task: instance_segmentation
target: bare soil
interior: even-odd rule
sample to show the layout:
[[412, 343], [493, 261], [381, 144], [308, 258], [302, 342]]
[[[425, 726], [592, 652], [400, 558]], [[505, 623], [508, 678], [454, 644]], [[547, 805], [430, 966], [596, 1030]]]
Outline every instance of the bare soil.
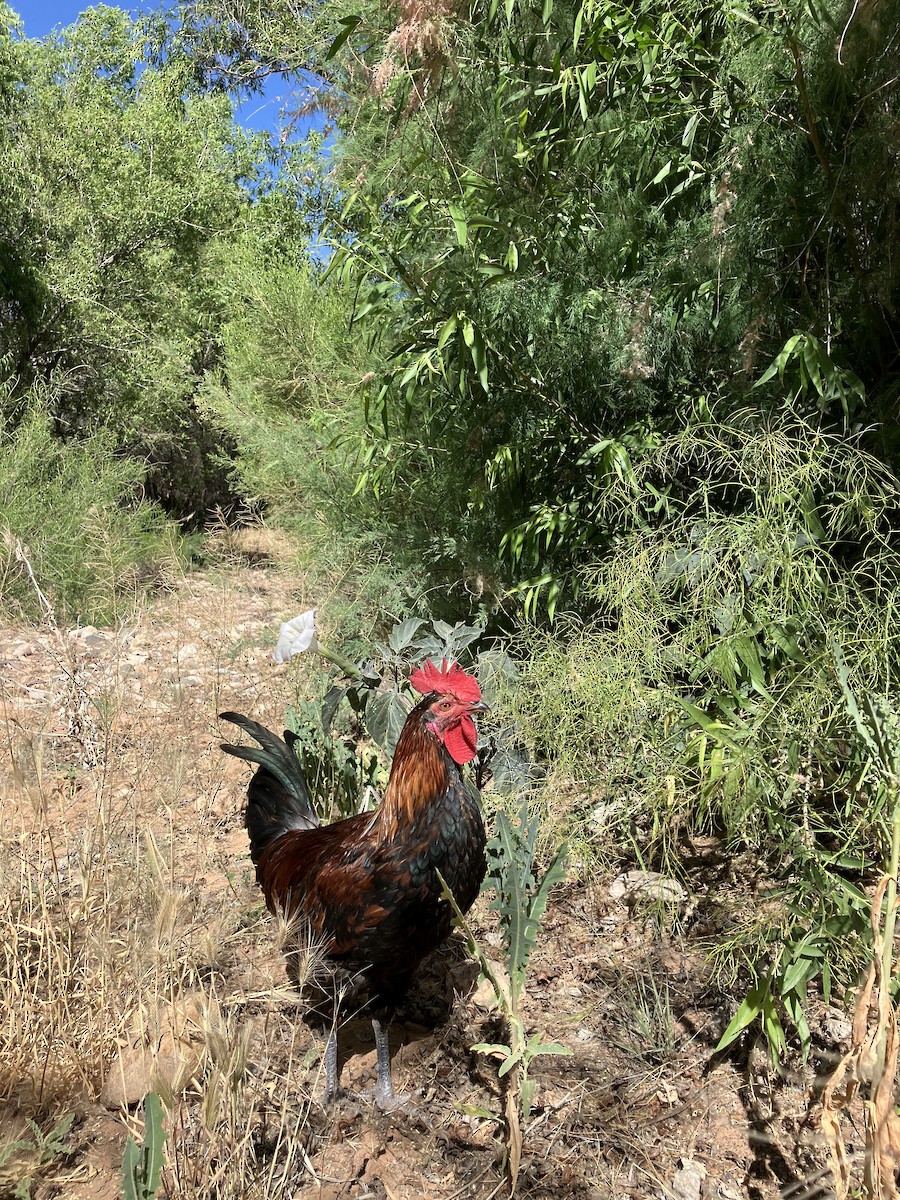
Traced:
[[[3, 995], [6, 1057], [0, 1080], [0, 1198], [29, 1178], [34, 1196], [100, 1200], [118, 1195], [124, 1138], [141, 1132], [140, 1096], [153, 1085], [167, 1105], [166, 1196], [269, 1196], [454, 1200], [504, 1195], [502, 1093], [496, 1062], [470, 1049], [503, 1033], [459, 941], [446, 946], [425, 968], [392, 1032], [395, 1085], [409, 1096], [404, 1108], [384, 1114], [373, 1105], [374, 1055], [370, 1026], [360, 1016], [342, 1030], [343, 1083], [351, 1094], [327, 1110], [320, 1105], [322, 1036], [305, 1023], [302, 1002], [286, 981], [275, 922], [263, 912], [247, 853], [241, 806], [248, 768], [218, 751], [220, 709], [238, 709], [277, 729], [308, 667], [277, 668], [269, 657], [278, 623], [312, 601], [262, 555], [255, 564], [191, 576], [120, 630], [7, 628], [0, 632], [0, 709], [9, 753], [0, 780], [0, 831], [10, 920], [19, 940]], [[849, 1030], [822, 1012], [811, 1064], [775, 1074], [754, 1043], [729, 1058], [712, 1053], [735, 1005], [712, 981], [703, 943], [720, 929], [741, 884], [714, 841], [691, 847], [690, 892], [661, 911], [606, 879], [572, 880], [554, 896], [530, 973], [526, 1025], [567, 1046], [572, 1055], [536, 1061], [537, 1095], [526, 1127], [519, 1195], [547, 1200], [671, 1196], [682, 1200], [832, 1194], [816, 1113], [816, 1080], [833, 1065]], [[42, 921], [69, 931], [55, 971], [21, 968], [27, 937], [55, 946]], [[47, 1133], [66, 1112], [76, 1114], [62, 1150], [40, 1156], [33, 1131]], [[485, 947], [499, 946], [493, 917], [481, 901], [472, 924]]]

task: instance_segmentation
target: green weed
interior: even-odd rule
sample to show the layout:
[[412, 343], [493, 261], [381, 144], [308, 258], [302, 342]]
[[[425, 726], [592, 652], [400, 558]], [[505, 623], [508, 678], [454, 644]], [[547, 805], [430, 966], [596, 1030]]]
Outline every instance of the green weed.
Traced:
[[[70, 1113], [61, 1118], [46, 1134], [34, 1120], [28, 1120], [29, 1135], [6, 1144], [0, 1150], [0, 1190], [5, 1196], [9, 1183], [9, 1196], [17, 1200], [30, 1200], [33, 1187], [47, 1166], [57, 1157], [69, 1152], [68, 1139], [74, 1120], [74, 1114]], [[8, 1173], [18, 1159], [27, 1162], [27, 1167], [15, 1172], [14, 1182], [9, 1179]]]
[[163, 1148], [167, 1137], [163, 1124], [163, 1112], [161, 1100], [155, 1092], [150, 1092], [144, 1099], [144, 1122], [145, 1128], [143, 1141], [140, 1148], [132, 1137], [128, 1137], [123, 1159], [123, 1200], [154, 1200], [159, 1190], [163, 1159]]
[[546, 1040], [540, 1031], [528, 1035], [521, 1011], [529, 961], [534, 950], [552, 887], [565, 878], [566, 846], [559, 847], [543, 874], [538, 877], [535, 867], [535, 852], [540, 816], [528, 816], [527, 806], [523, 806], [515, 825], [503, 811], [496, 814], [496, 833], [487, 845], [488, 871], [484, 887], [495, 892], [490, 908], [497, 913], [504, 946], [509, 983], [505, 984], [477, 941], [445, 884], [443, 896], [454, 908], [457, 921], [494, 992], [508, 1032], [508, 1043], [478, 1043], [472, 1049], [498, 1059], [500, 1078], [505, 1080], [504, 1116], [507, 1163], [511, 1192], [516, 1188], [523, 1147], [522, 1123], [530, 1117], [537, 1082], [529, 1074], [533, 1060], [542, 1055], [568, 1055], [572, 1052], [558, 1043]]

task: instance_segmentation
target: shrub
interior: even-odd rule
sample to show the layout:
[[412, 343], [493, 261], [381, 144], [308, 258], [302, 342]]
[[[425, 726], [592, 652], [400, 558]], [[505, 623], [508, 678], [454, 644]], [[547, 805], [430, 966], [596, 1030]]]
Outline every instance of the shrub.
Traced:
[[57, 618], [102, 624], [120, 618], [143, 585], [178, 563], [177, 535], [160, 510], [140, 497], [144, 468], [138, 461], [115, 453], [112, 437], [100, 433], [81, 440], [61, 441], [53, 435], [50, 420], [38, 408], [13, 431], [0, 430], [0, 523], [3, 539], [0, 549], [0, 610], [6, 618], [44, 616], [35, 584], [43, 591]]

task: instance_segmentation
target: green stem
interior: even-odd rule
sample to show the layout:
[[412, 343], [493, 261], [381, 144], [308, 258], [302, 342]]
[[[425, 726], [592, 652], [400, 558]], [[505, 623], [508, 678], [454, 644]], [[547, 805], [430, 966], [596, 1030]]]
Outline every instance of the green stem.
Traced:
[[344, 656], [338, 653], [319, 646], [317, 651], [320, 656], [331, 662], [339, 668], [347, 677], [358, 680], [363, 678], [362, 673], [358, 667], [350, 660]]

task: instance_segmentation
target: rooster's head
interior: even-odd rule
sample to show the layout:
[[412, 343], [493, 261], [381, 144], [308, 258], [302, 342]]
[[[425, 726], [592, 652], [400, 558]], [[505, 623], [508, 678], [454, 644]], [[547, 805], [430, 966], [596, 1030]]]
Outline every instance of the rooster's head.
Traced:
[[444, 660], [439, 666], [428, 660], [412, 674], [409, 681], [412, 687], [423, 695], [427, 702], [422, 719], [423, 724], [440, 739], [456, 763], [463, 764], [475, 757], [477, 746], [477, 733], [472, 715], [488, 711], [481, 699], [481, 690], [477, 679], [466, 672], [455, 663]]

